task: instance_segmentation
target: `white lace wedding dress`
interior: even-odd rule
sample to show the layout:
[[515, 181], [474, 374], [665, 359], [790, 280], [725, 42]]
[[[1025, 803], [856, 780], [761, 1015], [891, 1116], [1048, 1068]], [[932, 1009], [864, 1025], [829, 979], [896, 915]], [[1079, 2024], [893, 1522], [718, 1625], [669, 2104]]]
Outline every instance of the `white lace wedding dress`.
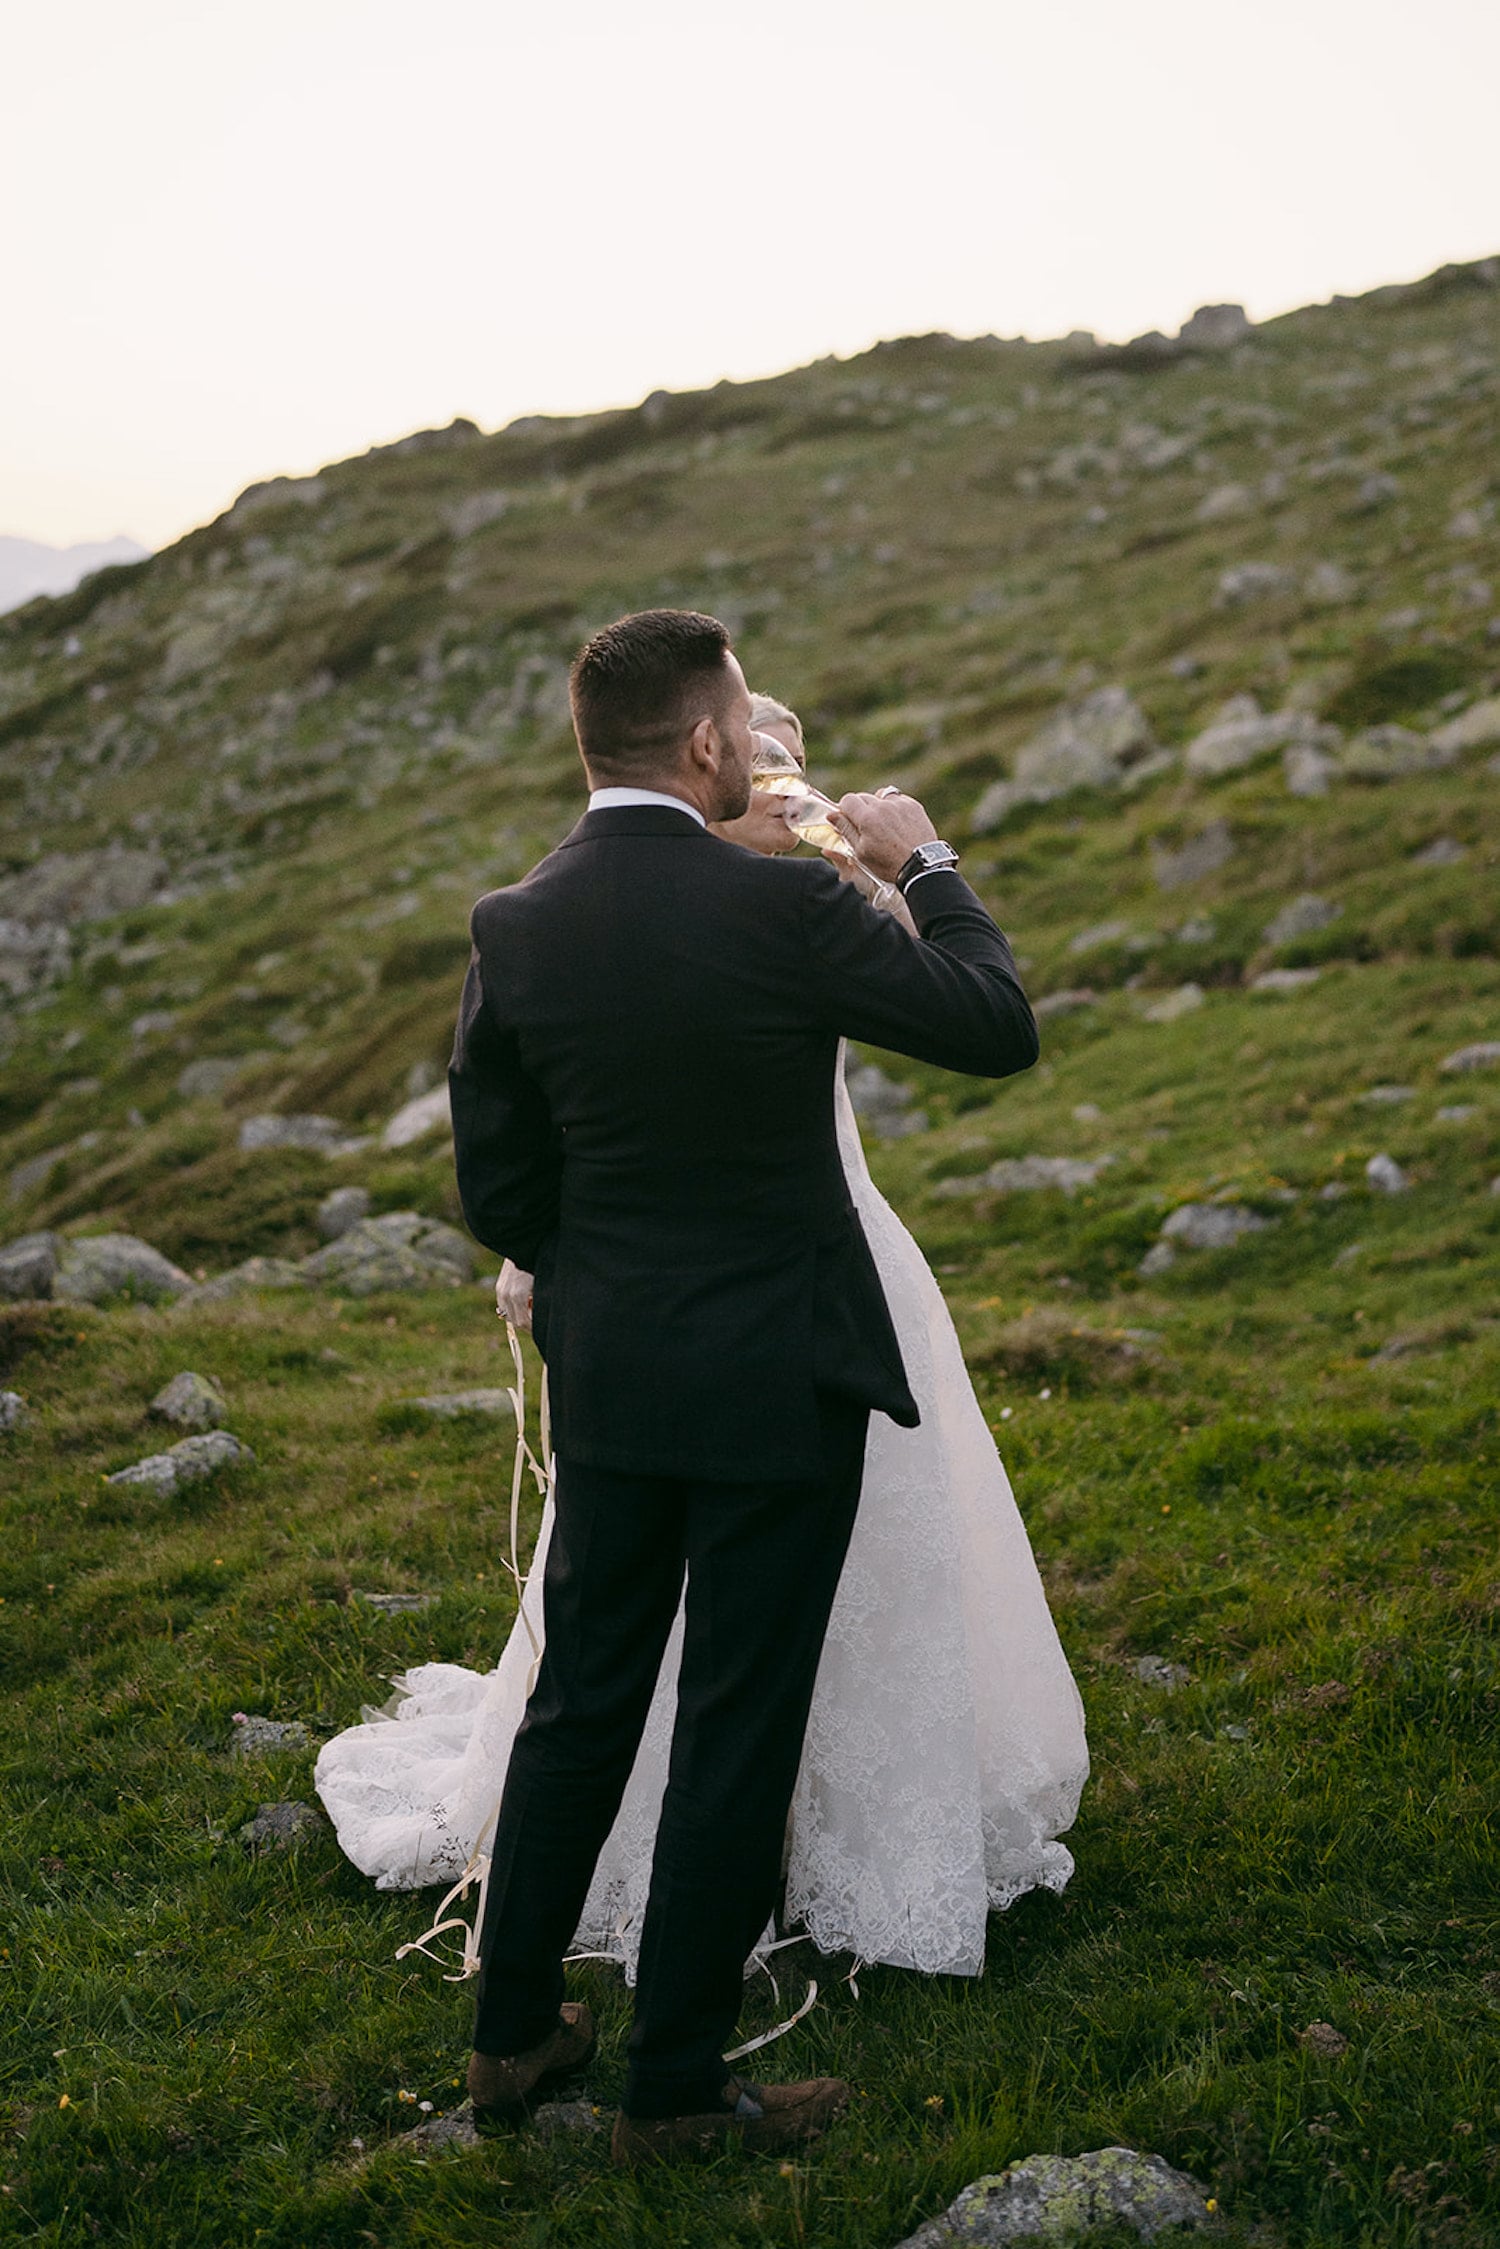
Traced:
[[[1074, 1864], [1058, 1837], [1071, 1826], [1088, 1770], [1083, 1714], [1008, 1479], [975, 1397], [948, 1311], [919, 1248], [871, 1181], [840, 1070], [838, 1128], [847, 1177], [884, 1286], [922, 1419], [915, 1431], [872, 1416], [861, 1504], [822, 1659], [789, 1827], [786, 1912], [825, 1951], [927, 1972], [978, 1974], [983, 1968], [987, 1912], [1038, 1886], [1061, 1890]], [[490, 1674], [440, 1662], [416, 1667], [396, 1683], [402, 1699], [327, 1742], [318, 1759], [315, 1782], [348, 1857], [383, 1889], [455, 1882], [493, 1818], [534, 1655], [521, 1619]], [[682, 1616], [678, 1616], [623, 1806], [600, 1860], [577, 1940], [580, 1949], [620, 1958], [632, 1978], [670, 1739]], [[544, 1517], [523, 1608], [539, 1643], [550, 1502]]]

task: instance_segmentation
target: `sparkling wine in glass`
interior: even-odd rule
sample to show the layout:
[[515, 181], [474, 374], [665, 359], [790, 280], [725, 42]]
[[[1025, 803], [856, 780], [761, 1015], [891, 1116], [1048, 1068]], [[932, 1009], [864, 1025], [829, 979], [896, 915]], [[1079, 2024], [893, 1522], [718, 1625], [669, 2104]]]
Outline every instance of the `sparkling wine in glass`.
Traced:
[[827, 817], [835, 808], [832, 802], [810, 783], [793, 753], [770, 736], [756, 732], [750, 783], [755, 792], [774, 795], [786, 801], [786, 819], [798, 836], [815, 847], [848, 859], [875, 887], [876, 901], [889, 895], [890, 886], [863, 864], [846, 839]]

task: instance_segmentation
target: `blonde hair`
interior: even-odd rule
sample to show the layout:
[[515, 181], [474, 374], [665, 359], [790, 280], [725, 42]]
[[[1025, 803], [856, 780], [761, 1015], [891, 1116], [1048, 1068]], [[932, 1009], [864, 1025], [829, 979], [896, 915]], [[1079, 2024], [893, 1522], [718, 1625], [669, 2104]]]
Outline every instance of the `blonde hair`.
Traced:
[[802, 724], [796, 712], [784, 703], [769, 695], [757, 693], [751, 697], [750, 727], [755, 730], [776, 723], [788, 725], [794, 730], [798, 743], [805, 748]]

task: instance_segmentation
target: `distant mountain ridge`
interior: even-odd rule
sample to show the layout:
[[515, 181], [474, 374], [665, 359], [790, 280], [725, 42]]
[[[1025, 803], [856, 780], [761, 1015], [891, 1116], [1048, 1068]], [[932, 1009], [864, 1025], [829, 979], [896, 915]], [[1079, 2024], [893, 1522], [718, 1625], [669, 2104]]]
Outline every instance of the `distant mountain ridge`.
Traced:
[[0, 614], [17, 607], [38, 596], [58, 596], [72, 591], [88, 574], [103, 567], [145, 560], [150, 550], [128, 535], [120, 534], [103, 541], [83, 542], [61, 547], [13, 536], [0, 535]]

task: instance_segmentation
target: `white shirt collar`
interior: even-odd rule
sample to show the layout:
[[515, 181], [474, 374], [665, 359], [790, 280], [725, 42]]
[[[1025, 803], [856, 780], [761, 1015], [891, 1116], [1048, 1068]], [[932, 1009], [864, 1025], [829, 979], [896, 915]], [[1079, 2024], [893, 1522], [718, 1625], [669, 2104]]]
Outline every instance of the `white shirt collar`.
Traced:
[[686, 813], [702, 827], [707, 825], [704, 815], [697, 807], [672, 795], [656, 791], [625, 786], [612, 786], [591, 791], [588, 806], [589, 812], [630, 807], [648, 806], [671, 809]]

